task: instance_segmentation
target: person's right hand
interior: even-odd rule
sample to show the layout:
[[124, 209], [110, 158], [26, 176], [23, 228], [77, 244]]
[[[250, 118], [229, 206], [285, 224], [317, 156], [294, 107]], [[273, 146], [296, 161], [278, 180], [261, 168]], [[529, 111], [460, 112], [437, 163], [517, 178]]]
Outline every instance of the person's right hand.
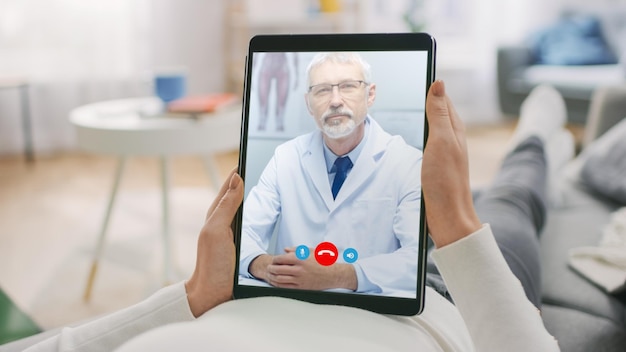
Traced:
[[456, 241], [476, 231], [481, 227], [481, 223], [474, 209], [469, 180], [469, 168], [464, 126], [445, 91], [445, 87], [443, 81], [438, 80], [431, 85], [426, 101], [426, 113], [429, 125], [429, 135], [424, 151], [422, 167], [422, 183], [427, 223], [430, 235], [437, 248], [439, 248]]

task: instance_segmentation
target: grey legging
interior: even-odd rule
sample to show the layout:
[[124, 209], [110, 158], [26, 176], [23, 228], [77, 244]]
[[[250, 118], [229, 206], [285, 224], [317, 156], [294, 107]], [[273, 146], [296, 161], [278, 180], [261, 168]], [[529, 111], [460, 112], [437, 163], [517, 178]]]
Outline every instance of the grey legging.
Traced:
[[[490, 224], [497, 243], [506, 261], [514, 274], [521, 282], [528, 298], [538, 309], [541, 305], [541, 286], [539, 244], [538, 236], [545, 222], [546, 216], [545, 200], [547, 177], [546, 161], [542, 141], [536, 137], [530, 137], [521, 143], [506, 157], [492, 185], [477, 195], [474, 200], [477, 213], [482, 222]], [[429, 256], [427, 266], [427, 278], [426, 283], [451, 301], [453, 301], [434, 263]]]

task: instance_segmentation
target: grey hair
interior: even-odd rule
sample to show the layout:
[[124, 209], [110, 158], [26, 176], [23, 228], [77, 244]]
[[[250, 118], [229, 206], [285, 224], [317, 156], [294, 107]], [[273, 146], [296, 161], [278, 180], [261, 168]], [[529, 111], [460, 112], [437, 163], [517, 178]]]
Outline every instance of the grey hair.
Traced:
[[308, 86], [311, 86], [311, 78], [310, 73], [315, 68], [326, 62], [340, 63], [345, 64], [355, 64], [360, 66], [365, 82], [370, 83], [372, 78], [370, 65], [356, 52], [323, 52], [315, 55], [309, 64], [306, 70]]

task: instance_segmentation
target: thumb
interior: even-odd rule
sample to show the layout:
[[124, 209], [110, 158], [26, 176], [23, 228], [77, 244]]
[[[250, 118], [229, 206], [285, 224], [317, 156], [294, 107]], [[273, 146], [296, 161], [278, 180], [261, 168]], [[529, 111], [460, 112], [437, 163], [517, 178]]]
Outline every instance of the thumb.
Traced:
[[439, 137], [456, 139], [458, 143], [465, 144], [464, 139], [465, 129], [464, 125], [446, 92], [443, 80], [436, 80], [431, 86], [428, 93], [426, 104], [426, 115], [429, 125], [429, 135]]
[[208, 210], [205, 218], [205, 222], [211, 216], [218, 204], [221, 199], [229, 188], [230, 183], [233, 174], [237, 173], [237, 166], [230, 171], [228, 178], [227, 176], [227, 181], [224, 182], [220, 188], [217, 195], [216, 196]]
[[438, 131], [442, 128], [451, 128], [451, 114], [450, 107], [447, 100], [446, 95], [444, 82], [440, 80], [436, 80], [430, 87], [426, 101], [426, 116], [432, 133]]
[[243, 181], [237, 173], [233, 173], [228, 184], [228, 188], [219, 201], [219, 202], [210, 215], [207, 221], [213, 226], [230, 226], [237, 211], [242, 202], [244, 190]]

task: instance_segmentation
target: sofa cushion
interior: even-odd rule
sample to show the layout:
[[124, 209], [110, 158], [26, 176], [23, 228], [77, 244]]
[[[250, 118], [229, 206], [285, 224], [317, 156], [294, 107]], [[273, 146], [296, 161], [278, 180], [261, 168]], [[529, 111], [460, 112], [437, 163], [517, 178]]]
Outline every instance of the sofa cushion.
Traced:
[[626, 118], [610, 129], [598, 142], [591, 145], [586, 152], [580, 176], [581, 181], [589, 188], [595, 192], [613, 200], [623, 205], [626, 205], [626, 169]]
[[589, 2], [576, 4], [567, 11], [583, 14], [589, 14], [598, 18], [601, 23], [603, 35], [608, 45], [615, 54], [622, 60], [626, 59], [624, 55], [626, 52], [626, 4], [614, 2], [605, 6], [599, 6], [596, 2]]
[[544, 305], [542, 308], [542, 317], [546, 328], [558, 341], [562, 352], [586, 352], [590, 351], [623, 352], [626, 345], [626, 330], [622, 327], [607, 319], [570, 309], [551, 305]]
[[531, 43], [537, 64], [560, 65], [583, 65], [614, 64], [618, 62], [618, 58], [606, 41], [604, 36], [601, 22], [596, 16], [588, 14], [566, 14], [553, 25], [536, 33], [532, 38]]
[[593, 196], [580, 186], [564, 180], [567, 191], [564, 196], [566, 206], [549, 210], [547, 223], [541, 235], [542, 285], [544, 303], [578, 310], [596, 316], [605, 318], [621, 326], [626, 325], [624, 302], [618, 298], [607, 294], [571, 269], [568, 265], [568, 251], [572, 248], [584, 246], [592, 246], [598, 243], [602, 233], [602, 227], [609, 221], [611, 212], [618, 208], [618, 204]]

